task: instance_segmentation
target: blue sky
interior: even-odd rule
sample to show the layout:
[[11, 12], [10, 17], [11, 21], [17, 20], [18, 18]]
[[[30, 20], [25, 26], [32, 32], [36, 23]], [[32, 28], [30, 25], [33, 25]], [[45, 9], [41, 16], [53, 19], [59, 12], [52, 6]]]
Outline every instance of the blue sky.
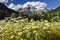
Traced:
[[60, 0], [12, 0], [14, 1], [8, 0], [8, 4], [12, 3], [17, 4], [23, 4], [27, 2], [31, 2], [34, 1], [34, 2], [38, 1], [42, 2], [47, 3], [47, 8], [53, 8], [59, 5], [60, 5]]

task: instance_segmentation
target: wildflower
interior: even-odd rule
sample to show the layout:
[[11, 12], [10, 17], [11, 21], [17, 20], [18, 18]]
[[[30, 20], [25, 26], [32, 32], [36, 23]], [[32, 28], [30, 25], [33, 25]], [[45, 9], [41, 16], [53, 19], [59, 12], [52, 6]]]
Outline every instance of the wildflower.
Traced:
[[15, 35], [11, 35], [10, 37], [11, 39], [15, 37]]
[[3, 29], [4, 28], [0, 27], [0, 33], [3, 32]]
[[48, 22], [46, 19], [44, 22]]
[[18, 35], [22, 35], [23, 33], [22, 32], [18, 32]]
[[33, 33], [36, 33], [36, 31], [33, 31]]
[[43, 29], [47, 29], [47, 27], [43, 27]]
[[33, 29], [38, 28], [38, 26], [32, 26]]
[[28, 33], [30, 31], [28, 30], [24, 30], [23, 33]]

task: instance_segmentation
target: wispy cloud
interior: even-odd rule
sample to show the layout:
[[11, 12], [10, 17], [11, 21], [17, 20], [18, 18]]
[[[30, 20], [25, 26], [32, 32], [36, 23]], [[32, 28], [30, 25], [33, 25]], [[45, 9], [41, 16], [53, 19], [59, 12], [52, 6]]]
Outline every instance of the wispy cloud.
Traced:
[[5, 3], [9, 2], [7, 1], [9, 0], [0, 0], [0, 2]]

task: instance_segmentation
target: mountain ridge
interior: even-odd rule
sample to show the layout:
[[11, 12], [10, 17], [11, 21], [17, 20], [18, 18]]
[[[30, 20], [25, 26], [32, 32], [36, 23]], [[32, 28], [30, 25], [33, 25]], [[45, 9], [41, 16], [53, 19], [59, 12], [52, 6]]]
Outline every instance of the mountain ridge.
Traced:
[[6, 14], [10, 16], [12, 13], [19, 13], [17, 11], [10, 9], [4, 4], [0, 2], [0, 19], [3, 19], [6, 15]]

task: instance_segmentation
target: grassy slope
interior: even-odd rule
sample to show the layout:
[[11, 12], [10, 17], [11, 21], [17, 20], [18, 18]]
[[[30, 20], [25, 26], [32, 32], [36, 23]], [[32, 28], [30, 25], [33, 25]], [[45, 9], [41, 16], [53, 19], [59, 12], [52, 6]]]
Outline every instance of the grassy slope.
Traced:
[[16, 21], [18, 20], [11, 20], [7, 22], [4, 21], [6, 20], [0, 21], [0, 39], [3, 40], [60, 40], [60, 22], [49, 22], [46, 20], [42, 22], [38, 21], [33, 21], [32, 19], [29, 23], [27, 19], [24, 19], [20, 20]]

